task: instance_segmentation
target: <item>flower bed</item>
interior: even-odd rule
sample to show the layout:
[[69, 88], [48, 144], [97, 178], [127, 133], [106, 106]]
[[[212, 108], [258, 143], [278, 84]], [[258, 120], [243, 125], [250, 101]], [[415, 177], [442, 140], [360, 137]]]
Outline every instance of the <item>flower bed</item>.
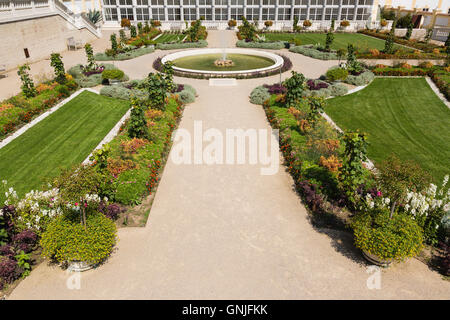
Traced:
[[[74, 79], [77, 84], [81, 87], [94, 87], [99, 85], [103, 83], [103, 79], [102, 75], [103, 71], [109, 72], [113, 70], [120, 70], [112, 64], [102, 63], [104, 64], [100, 64], [98, 69], [93, 71], [85, 72], [85, 66], [78, 64], [70, 68], [68, 72]], [[128, 81], [129, 79], [127, 75], [124, 75], [119, 81]], [[98, 71], [103, 70], [100, 72]]]
[[335, 52], [327, 52], [318, 50], [316, 46], [312, 45], [302, 45], [298, 46], [294, 46], [290, 48], [289, 47], [289, 51], [296, 53], [302, 54], [316, 59], [325, 60], [337, 60], [338, 58]]
[[265, 49], [278, 50], [283, 49], [286, 47], [285, 42], [281, 41], [273, 42], [265, 42], [261, 41], [261, 42], [250, 41], [248, 42], [244, 40], [240, 40], [236, 42], [236, 46], [238, 47], [247, 48], [258, 48]]
[[151, 44], [151, 45], [139, 47], [129, 46], [130, 50], [125, 52], [119, 53], [115, 55], [109, 55], [105, 53], [99, 53], [95, 54], [95, 60], [100, 61], [121, 61], [126, 60], [133, 59], [140, 56], [151, 53], [155, 51], [155, 45]]
[[184, 49], [191, 48], [200, 48], [207, 47], [208, 43], [206, 40], [198, 40], [200, 41], [192, 42], [171, 43], [158, 43], [156, 46], [157, 49], [164, 50]]
[[[422, 50], [426, 52], [431, 52], [435, 49], [440, 49], [441, 47], [432, 43], [428, 42], [428, 43], [415, 40], [408, 40], [397, 37], [394, 37], [394, 42], [420, 50]], [[381, 39], [386, 40], [389, 34], [385, 33], [380, 33], [375, 31], [364, 29], [363, 30], [359, 30], [358, 33], [360, 33]]]
[[[63, 263], [68, 263], [80, 261], [93, 265], [104, 262], [108, 257], [116, 242], [116, 225], [110, 220], [116, 220], [125, 206], [139, 204], [144, 197], [154, 192], [171, 145], [171, 136], [182, 115], [183, 103], [180, 97], [185, 93], [195, 98], [195, 90], [187, 85], [171, 85], [175, 93], [163, 98], [163, 104], [154, 104], [157, 93], [152, 93], [150, 105], [145, 105], [145, 100], [132, 100], [133, 106], [130, 119], [121, 127], [120, 132], [111, 142], [93, 153], [91, 164], [77, 166], [62, 171], [61, 175], [51, 181], [44, 191], [32, 191], [22, 198], [4, 181], [0, 186], [1, 190], [0, 201], [1, 205], [0, 218], [0, 256], [8, 255], [6, 259], [0, 258], [0, 289], [18, 279], [23, 268], [19, 261], [29, 261], [29, 257], [14, 258], [18, 249], [35, 248], [39, 240], [45, 257]], [[130, 88], [144, 91], [151, 90], [152, 86], [142, 87], [143, 81], [135, 81], [127, 84]], [[168, 85], [171, 80], [165, 76], [163, 84]], [[31, 262], [26, 270], [28, 274], [31, 269]], [[158, 84], [153, 83], [153, 88], [160, 88]], [[136, 137], [138, 131], [142, 136]], [[144, 83], [152, 83], [151, 79]]]
[[[412, 162], [399, 160], [393, 156], [379, 163], [377, 176], [363, 166], [366, 157], [367, 149], [366, 135], [357, 131], [340, 134], [320, 115], [320, 111], [325, 105], [322, 99], [305, 97], [306, 90], [316, 89], [323, 90], [321, 82], [308, 81], [301, 75], [295, 73], [283, 83], [284, 89], [268, 85], [255, 88], [250, 96], [251, 102], [256, 103], [264, 99], [263, 106], [272, 128], [279, 129], [280, 145], [287, 169], [292, 176], [297, 190], [313, 215], [311, 220], [322, 227], [332, 228], [351, 227], [354, 232], [356, 246], [364, 251], [366, 255], [388, 261], [401, 261], [408, 257], [416, 256], [423, 247], [423, 242], [435, 244], [444, 238], [445, 232], [449, 234], [450, 228], [443, 222], [445, 214], [444, 207], [450, 200], [446, 176], [440, 189], [429, 183], [431, 178], [428, 173]], [[448, 263], [448, 258], [443, 260], [443, 264]], [[373, 224], [373, 219], [380, 223]], [[388, 244], [382, 240], [389, 239]]]
[[8, 135], [15, 131], [23, 125], [32, 121], [37, 116], [54, 106], [60, 101], [67, 97], [77, 89], [78, 85], [72, 78], [72, 76], [68, 75], [68, 81], [63, 85], [57, 83], [52, 81], [39, 84], [36, 88], [38, 94], [34, 97], [30, 98], [26, 98], [22, 93], [0, 102], [0, 140], [2, 140]]

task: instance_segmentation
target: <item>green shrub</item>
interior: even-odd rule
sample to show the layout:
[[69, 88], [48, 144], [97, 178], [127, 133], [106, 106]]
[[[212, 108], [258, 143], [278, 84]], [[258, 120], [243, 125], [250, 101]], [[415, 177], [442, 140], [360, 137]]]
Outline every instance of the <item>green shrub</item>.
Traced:
[[61, 262], [82, 261], [93, 264], [99, 263], [105, 260], [110, 254], [116, 242], [116, 236], [117, 230], [114, 222], [100, 213], [96, 213], [87, 216], [86, 230], [77, 218], [73, 220], [63, 215], [57, 217], [49, 223], [47, 230], [43, 234], [40, 243], [43, 249], [42, 256]]
[[202, 48], [207, 46], [208, 44], [206, 40], [200, 40], [196, 42], [172, 43], [158, 43], [156, 46], [157, 49], [164, 50], [182, 49], [189, 48]]
[[244, 40], [238, 40], [236, 44], [237, 47], [250, 48], [257, 48], [268, 49], [277, 50], [284, 49], [285, 45], [283, 41], [271, 42], [247, 42]]
[[114, 56], [110, 56], [105, 53], [99, 53], [95, 54], [95, 60], [100, 61], [119, 61], [133, 59], [135, 58], [155, 51], [155, 47], [154, 45], [150, 45], [148, 46], [143, 46], [139, 48], [133, 49], [127, 52], [118, 54]]
[[179, 97], [183, 104], [193, 103], [195, 100], [195, 95], [189, 90], [188, 90], [185, 89], [180, 92], [179, 93]]
[[123, 172], [118, 176], [117, 185], [117, 189], [115, 197], [115, 200], [120, 203], [127, 205], [139, 204], [143, 195], [147, 192], [146, 182], [150, 174], [147, 170], [138, 170], [136, 169]]
[[183, 90], [190, 91], [195, 97], [197, 94], [197, 93], [195, 89], [195, 88], [190, 85], [186, 84], [182, 85], [184, 86], [184, 88]]
[[95, 74], [88, 77], [84, 77], [84, 76], [80, 78], [76, 78], [75, 81], [77, 84], [79, 86], [83, 88], [94, 87], [101, 84], [102, 82], [102, 78], [101, 74]]
[[317, 90], [307, 90], [309, 91], [305, 93], [305, 96], [312, 97], [319, 97], [326, 98], [331, 96], [332, 94], [331, 89], [329, 86], [328, 88], [324, 88]]
[[70, 95], [70, 91], [68, 87], [65, 85], [60, 85], [62, 84], [55, 86], [56, 93], [57, 91], [59, 95], [64, 98], [64, 97], [68, 97]]
[[386, 260], [391, 259], [398, 260], [402, 260], [408, 257], [416, 256], [422, 248], [423, 238], [422, 230], [411, 217], [403, 214], [396, 214], [390, 219], [388, 211], [377, 211], [369, 213], [360, 213], [353, 218], [352, 225], [355, 237], [355, 245], [362, 250]]
[[254, 104], [261, 105], [267, 100], [271, 97], [270, 92], [269, 94], [268, 89], [262, 86], [259, 86], [254, 89], [253, 90], [250, 95], [250, 102]]
[[348, 71], [346, 69], [342, 68], [331, 68], [327, 71], [326, 75], [327, 79], [331, 81], [344, 80], [346, 79], [348, 75]]
[[314, 46], [309, 45], [305, 45], [303, 46], [296, 46], [289, 48], [289, 51], [296, 53], [302, 54], [316, 59], [325, 60], [337, 60], [338, 58], [335, 52], [325, 52], [317, 50]]
[[104, 70], [102, 73], [102, 78], [112, 80], [112, 79], [116, 80], [120, 80], [123, 79], [124, 75], [124, 73], [122, 70], [116, 69], [114, 70]]
[[108, 96], [114, 98], [125, 100], [129, 100], [131, 96], [132, 91], [120, 85], [115, 85], [111, 86], [105, 86], [101, 88], [100, 93], [102, 95]]
[[351, 75], [349, 75], [345, 81], [347, 83], [357, 86], [361, 86], [365, 85], [369, 83], [373, 80], [375, 76], [374, 75], [371, 71], [366, 71], [357, 76]]
[[329, 87], [331, 95], [334, 96], [341, 96], [347, 94], [348, 90], [348, 87], [345, 85], [341, 83], [337, 83], [335, 84], [334, 84]]

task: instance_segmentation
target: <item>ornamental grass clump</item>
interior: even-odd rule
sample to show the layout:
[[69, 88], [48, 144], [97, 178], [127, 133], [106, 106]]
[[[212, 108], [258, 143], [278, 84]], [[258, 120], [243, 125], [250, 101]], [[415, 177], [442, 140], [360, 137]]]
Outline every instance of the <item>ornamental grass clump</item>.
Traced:
[[259, 86], [254, 89], [253, 90], [250, 95], [250, 102], [254, 104], [261, 105], [267, 100], [271, 97], [271, 95], [266, 87], [262, 86]]

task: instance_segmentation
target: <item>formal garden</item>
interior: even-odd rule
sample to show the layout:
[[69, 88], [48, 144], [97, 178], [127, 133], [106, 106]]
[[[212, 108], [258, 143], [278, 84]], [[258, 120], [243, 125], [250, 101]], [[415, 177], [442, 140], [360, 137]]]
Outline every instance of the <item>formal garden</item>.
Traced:
[[[176, 68], [216, 71], [225, 69], [251, 71], [233, 77], [237, 79], [258, 78], [277, 75], [249, 92], [250, 107], [262, 108], [270, 126], [279, 130], [279, 142], [286, 171], [292, 176], [295, 190], [300, 196], [314, 227], [342, 231], [351, 235], [355, 247], [369, 263], [388, 268], [415, 256], [448, 281], [450, 274], [450, 186], [449, 181], [450, 129], [450, 40], [441, 46], [394, 36], [397, 22], [389, 29], [347, 33], [345, 22], [324, 32], [310, 32], [308, 23], [298, 26], [296, 21], [292, 32], [273, 32], [269, 22], [262, 31], [244, 18], [237, 30], [237, 47], [288, 51], [321, 60], [335, 60], [333, 66], [317, 78], [307, 78], [295, 68], [282, 82], [282, 74], [297, 66], [283, 53], [274, 58], [244, 53], [209, 52], [168, 60], [154, 51], [205, 48], [208, 33], [201, 20], [194, 21], [183, 31], [161, 31], [161, 22], [154, 20], [134, 26], [124, 19], [121, 30], [109, 38], [110, 49], [95, 53], [91, 44], [84, 45], [86, 61], [66, 69], [60, 53], [51, 54], [52, 78], [38, 83], [33, 80], [28, 63], [20, 66], [17, 73], [21, 82], [20, 93], [0, 102], [0, 293], [9, 293], [44, 260], [63, 269], [82, 271], [98, 268], [109, 259], [117, 246], [119, 227], [145, 227], [172, 143], [172, 135], [181, 120], [185, 106], [196, 102], [198, 95], [194, 85], [184, 84], [180, 77], [197, 78], [190, 83], [198, 84], [209, 76], [202, 74], [185, 74]], [[145, 78], [135, 79], [126, 65], [116, 62], [154, 53], [145, 68], [151, 71]], [[385, 59], [387, 63], [371, 65], [361, 59]], [[420, 62], [414, 66], [396, 59], [416, 59]], [[266, 72], [252, 72], [277, 64], [279, 68]]]
[[[364, 256], [373, 263], [384, 266], [412, 257], [424, 255], [423, 251], [434, 253], [426, 262], [444, 275], [449, 276], [449, 251], [448, 240], [450, 229], [449, 200], [449, 147], [450, 110], [430, 87], [423, 76], [431, 76], [443, 95], [448, 96], [448, 67], [441, 67], [426, 63], [414, 68], [409, 65], [400, 65], [394, 68], [381, 65], [370, 67], [358, 62], [353, 46], [349, 44], [346, 64], [331, 68], [318, 79], [307, 79], [300, 73], [292, 72], [292, 76], [283, 82], [256, 87], [250, 94], [250, 101], [255, 104], [262, 105], [272, 126], [280, 130], [280, 145], [288, 170], [294, 179], [296, 188], [309, 208], [316, 225], [353, 231], [356, 248], [361, 249]], [[386, 78], [374, 76], [384, 74], [391, 76]], [[406, 75], [413, 75], [417, 77], [401, 78]]]
[[268, 28], [258, 30], [255, 24], [244, 19], [242, 25], [238, 26], [237, 36], [239, 40], [236, 44], [238, 47], [270, 49], [277, 50], [285, 48], [292, 52], [323, 60], [339, 60], [345, 57], [347, 48], [350, 43], [355, 49], [356, 58], [373, 59], [421, 59], [444, 60], [447, 55], [445, 47], [429, 43], [432, 34], [428, 33], [424, 41], [411, 40], [412, 27], [408, 29], [407, 35], [402, 38], [395, 36], [396, 22], [395, 20], [390, 30], [380, 29], [373, 30], [364, 28], [357, 33], [347, 33], [342, 25], [345, 21], [336, 26], [334, 19], [329, 30], [320, 32], [308, 31], [308, 20], [304, 21], [303, 27], [297, 25], [298, 21], [294, 21], [293, 30], [289, 32], [277, 31], [272, 31]]
[[[195, 102], [196, 92], [192, 86], [173, 83], [173, 71], [170, 64], [166, 64], [162, 73], [150, 73], [146, 79], [129, 81], [122, 71], [111, 65], [97, 64], [93, 58], [91, 46], [85, 48], [88, 64], [74, 66], [66, 73], [60, 54], [52, 54], [51, 64], [55, 73], [55, 79], [35, 85], [30, 75], [28, 65], [21, 66], [18, 72], [22, 82], [22, 93], [0, 103], [1, 142], [0, 153], [0, 170], [2, 174], [0, 188], [0, 289], [9, 291], [35, 267], [44, 258], [71, 270], [84, 270], [94, 267], [108, 259], [117, 241], [117, 227], [145, 225], [152, 199], [169, 151], [172, 131], [176, 128], [185, 104]], [[100, 94], [93, 90], [81, 88], [103, 84]]]

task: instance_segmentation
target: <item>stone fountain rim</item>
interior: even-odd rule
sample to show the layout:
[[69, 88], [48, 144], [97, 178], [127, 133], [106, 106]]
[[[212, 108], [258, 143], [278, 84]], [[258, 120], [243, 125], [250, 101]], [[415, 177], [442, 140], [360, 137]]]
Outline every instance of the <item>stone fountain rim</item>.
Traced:
[[[263, 68], [242, 70], [230, 71], [214, 71], [191, 69], [177, 67], [173, 65], [173, 69], [176, 71], [199, 74], [226, 75], [238, 75], [251, 73], [258, 72], [266, 72], [281, 68], [283, 66], [284, 62], [283, 58], [276, 54], [269, 52], [257, 50], [240, 48], [228, 48], [224, 50], [227, 53], [236, 54], [240, 54], [258, 56], [268, 58], [274, 61], [273, 65]], [[219, 53], [223, 53], [224, 49], [220, 48], [209, 48], [205, 49], [195, 49], [180, 51], [166, 55], [161, 60], [162, 65], [168, 61], [172, 61], [180, 58], [197, 55]]]

